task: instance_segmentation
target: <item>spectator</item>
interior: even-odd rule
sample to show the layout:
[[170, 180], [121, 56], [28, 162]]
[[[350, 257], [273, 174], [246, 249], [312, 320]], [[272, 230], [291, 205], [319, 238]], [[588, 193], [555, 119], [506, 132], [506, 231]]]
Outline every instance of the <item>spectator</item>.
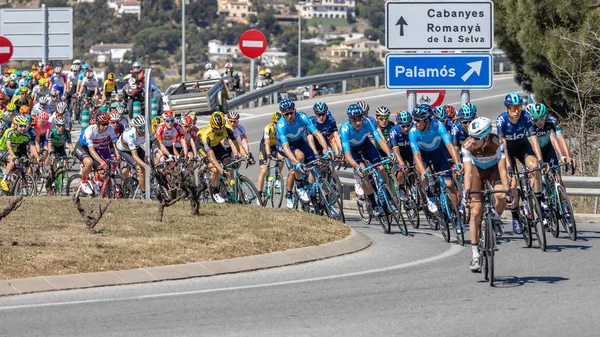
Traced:
[[255, 82], [254, 80], [255, 86], [256, 88], [260, 88], [268, 85], [268, 83], [266, 75], [266, 70], [263, 69], [259, 71], [257, 76], [255, 78]]
[[205, 66], [204, 78], [205, 80], [212, 79], [217, 79], [221, 78], [220, 73], [219, 75], [218, 71], [214, 70], [211, 63], [207, 63]]
[[225, 71], [222, 75], [223, 80], [225, 81], [227, 85], [230, 90], [239, 90], [240, 88], [240, 77], [238, 73], [239, 72], [234, 71], [233, 68], [233, 63], [231, 62], [227, 62], [225, 66]]

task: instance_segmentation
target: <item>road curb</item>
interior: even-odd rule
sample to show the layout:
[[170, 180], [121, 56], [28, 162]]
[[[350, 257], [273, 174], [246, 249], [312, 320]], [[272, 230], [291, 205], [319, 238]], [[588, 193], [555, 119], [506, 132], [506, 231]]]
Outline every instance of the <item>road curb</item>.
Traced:
[[134, 284], [193, 278], [251, 271], [298, 264], [320, 260], [348, 254], [363, 250], [371, 245], [371, 239], [361, 233], [351, 229], [351, 235], [341, 240], [320, 245], [293, 249], [258, 255], [222, 260], [143, 268], [127, 270], [49, 276], [4, 280], [0, 281], [0, 296], [6, 296], [42, 292]]

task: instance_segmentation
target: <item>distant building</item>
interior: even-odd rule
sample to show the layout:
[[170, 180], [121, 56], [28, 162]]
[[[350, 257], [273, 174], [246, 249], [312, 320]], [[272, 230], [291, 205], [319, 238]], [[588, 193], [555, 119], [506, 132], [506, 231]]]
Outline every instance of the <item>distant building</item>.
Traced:
[[115, 15], [119, 17], [123, 14], [132, 14], [137, 16], [139, 21], [141, 17], [141, 0], [108, 0], [108, 7], [115, 10]]
[[221, 40], [210, 40], [208, 43], [209, 55], [210, 61], [223, 60], [230, 60], [239, 57], [241, 54], [237, 45], [223, 45]]
[[98, 63], [105, 63], [110, 61], [114, 63], [119, 63], [123, 62], [125, 54], [129, 51], [133, 53], [135, 50], [135, 43], [111, 44], [105, 44], [102, 42], [92, 46], [89, 51], [90, 55], [95, 56]]
[[317, 18], [347, 18], [348, 13], [353, 16], [355, 16], [356, 4], [356, 0], [307, 0], [305, 1], [300, 1], [296, 4], [296, 8], [302, 18], [308, 19]]
[[332, 46], [330, 49], [330, 56], [334, 58], [359, 58], [366, 54], [372, 52], [382, 60], [383, 62], [388, 51], [384, 46], [382, 46], [379, 40], [373, 41], [364, 38], [360, 38], [362, 39], [351, 40], [343, 42], [339, 45]]
[[249, 0], [239, 0], [235, 1], [227, 0], [218, 0], [218, 10], [219, 14], [226, 15], [227, 20], [231, 21], [244, 23], [248, 23], [247, 18], [248, 15], [252, 14], [256, 15], [257, 13], [251, 10], [252, 5]]
[[271, 67], [281, 65], [286, 65], [286, 56], [289, 54], [276, 49], [271, 49], [273, 50], [268, 50], [264, 52], [261, 56], [261, 64], [266, 65], [264, 66]]

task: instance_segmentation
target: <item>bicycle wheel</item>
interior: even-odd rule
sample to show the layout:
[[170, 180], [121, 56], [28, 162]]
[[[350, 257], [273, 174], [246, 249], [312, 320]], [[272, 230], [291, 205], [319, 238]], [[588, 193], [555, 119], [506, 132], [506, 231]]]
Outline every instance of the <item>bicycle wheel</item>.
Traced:
[[577, 241], [577, 230], [575, 218], [573, 210], [569, 199], [565, 189], [561, 184], [557, 188], [558, 201], [560, 202], [561, 213], [559, 218], [561, 222], [563, 227], [569, 236], [572, 241]]
[[125, 179], [123, 176], [119, 175], [113, 175], [112, 179], [109, 179], [105, 182], [108, 184], [106, 189], [107, 197], [110, 199], [119, 199], [124, 198], [123, 185]]
[[560, 232], [559, 223], [559, 219], [558, 221], [559, 214], [557, 210], [558, 206], [553, 205], [552, 208], [547, 216], [548, 216], [548, 229], [554, 238], [558, 238]]
[[546, 251], [546, 239], [545, 230], [543, 222], [544, 218], [539, 204], [537, 200], [533, 191], [530, 191], [528, 198], [528, 202], [530, 205], [530, 209], [532, 209], [534, 213], [532, 218], [533, 230], [535, 230], [536, 239], [538, 240], [539, 247], [542, 251]]
[[401, 210], [399, 202], [397, 196], [396, 191], [392, 192], [392, 190], [389, 185], [384, 185], [384, 191], [387, 195], [387, 201], [388, 203], [386, 207], [386, 213], [388, 216], [388, 222], [395, 221], [401, 233], [406, 236], [408, 235], [408, 232], [405, 220], [402, 214], [401, 215]]
[[82, 192], [84, 191], [80, 191], [81, 179], [81, 175], [79, 174], [75, 174], [71, 176], [70, 176], [67, 182], [66, 195], [69, 196], [73, 196], [80, 195], [85, 197], [89, 195], [86, 194]]
[[335, 172], [330, 172], [328, 182], [333, 189], [334, 189], [339, 200], [340, 206], [343, 210], [343, 198], [344, 200], [343, 192], [343, 188], [338, 176]]
[[254, 185], [246, 176], [240, 175], [238, 179], [237, 193], [238, 201], [244, 204], [254, 204], [258, 206], [262, 206], [262, 203], [259, 197], [258, 191]]
[[334, 188], [324, 179], [320, 177], [319, 181], [321, 185], [321, 191], [318, 192], [322, 194], [322, 201], [325, 211], [330, 218], [343, 222], [343, 211], [337, 194]]
[[363, 222], [367, 225], [369, 225], [371, 221], [371, 206], [369, 200], [365, 199], [361, 199], [357, 197], [357, 206], [360, 217]]
[[464, 224], [461, 216], [458, 211], [456, 204], [450, 196], [450, 190], [446, 186], [445, 190], [446, 200], [448, 208], [450, 215], [450, 224], [453, 228], [456, 237], [458, 242], [463, 247], [465, 243], [464, 234]]
[[35, 180], [30, 174], [25, 174], [17, 177], [12, 186], [10, 194], [14, 196], [20, 196], [18, 195], [27, 196], [35, 196], [37, 193]]
[[442, 207], [435, 214], [439, 214], [441, 222], [439, 224], [439, 229], [443, 237], [446, 242], [450, 242], [450, 227], [449, 222], [452, 220], [448, 216], [449, 205], [448, 202], [449, 196], [445, 195], [444, 199], [440, 199], [440, 204]]
[[495, 234], [494, 232], [492, 218], [490, 214], [486, 218], [485, 230], [486, 232], [485, 237], [486, 243], [485, 241], [486, 250], [485, 254], [486, 258], [486, 276], [490, 286], [494, 286], [494, 267], [495, 245]]
[[419, 213], [420, 205], [422, 198], [420, 191], [420, 189], [416, 183], [410, 185], [410, 196], [407, 197], [407, 201], [405, 204], [405, 209], [410, 219], [414, 219], [414, 221], [411, 220], [411, 223], [414, 228], [417, 229], [420, 227], [420, 220]]
[[134, 198], [135, 197], [135, 193], [138, 187], [139, 183], [137, 179], [133, 177], [127, 177], [123, 182], [123, 198], [130, 199]]
[[519, 207], [519, 221], [522, 228], [522, 235], [528, 248], [532, 248], [532, 231], [531, 227], [532, 227], [530, 223], [533, 216], [533, 211], [530, 206], [527, 200], [521, 197], [521, 201], [522, 203]]

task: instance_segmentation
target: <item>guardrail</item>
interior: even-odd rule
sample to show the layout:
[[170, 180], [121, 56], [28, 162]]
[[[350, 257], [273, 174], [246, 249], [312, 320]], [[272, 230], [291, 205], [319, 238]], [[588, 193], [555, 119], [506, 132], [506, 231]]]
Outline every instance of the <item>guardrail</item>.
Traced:
[[[574, 196], [584, 196], [591, 197], [600, 196], [600, 177], [576, 176], [563, 176], [563, 182], [568, 194]], [[337, 173], [343, 186], [344, 186], [345, 197], [349, 197], [350, 190], [347, 189], [350, 185], [353, 189], [355, 180], [351, 171], [347, 170], [338, 170]]]

